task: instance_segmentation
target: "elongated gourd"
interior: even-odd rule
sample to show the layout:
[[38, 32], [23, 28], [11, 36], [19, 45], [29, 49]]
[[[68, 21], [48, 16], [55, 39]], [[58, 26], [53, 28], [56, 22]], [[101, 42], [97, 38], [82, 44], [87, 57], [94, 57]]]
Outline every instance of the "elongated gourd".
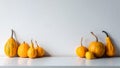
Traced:
[[13, 57], [17, 56], [17, 53], [18, 45], [16, 41], [13, 37], [13, 32], [15, 31], [11, 30], [12, 33], [11, 36], [7, 41], [4, 47], [4, 51], [7, 56], [9, 57]]
[[115, 48], [112, 42], [110, 37], [106, 31], [101, 31], [106, 34], [106, 39], [105, 37], [106, 44], [105, 49], [106, 47], [106, 56], [111, 57], [115, 56]]

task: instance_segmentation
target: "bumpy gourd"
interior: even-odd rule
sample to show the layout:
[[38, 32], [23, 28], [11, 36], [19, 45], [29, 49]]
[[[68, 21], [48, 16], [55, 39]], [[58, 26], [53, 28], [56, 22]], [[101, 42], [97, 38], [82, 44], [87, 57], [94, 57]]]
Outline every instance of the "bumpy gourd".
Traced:
[[29, 47], [27, 54], [29, 58], [36, 58], [37, 56], [37, 52], [35, 48], [34, 49], [34, 45], [31, 39], [30, 49]]
[[18, 56], [23, 58], [27, 58], [28, 56], [27, 57], [27, 52], [29, 48], [29, 45], [25, 42], [24, 42], [21, 44], [20, 45], [18, 48]]
[[98, 41], [98, 39], [96, 35], [92, 32], [91, 33], [96, 39], [96, 41], [91, 42], [88, 47], [88, 50], [93, 53], [94, 53], [95, 57], [102, 57], [104, 55], [105, 51], [105, 47], [103, 43]]
[[115, 48], [111, 40], [111, 39], [106, 31], [101, 31], [106, 34], [106, 39], [105, 37], [106, 44], [105, 49], [106, 47], [106, 56], [112, 57], [115, 56]]
[[88, 49], [84, 46], [83, 47], [82, 42], [83, 38], [81, 38], [81, 44], [78, 48], [77, 46], [76, 53], [76, 55], [79, 57], [84, 58], [85, 57], [85, 53], [86, 53]]
[[35, 41], [37, 46], [36, 49], [37, 53], [37, 57], [43, 57], [45, 54], [45, 52], [43, 48], [38, 45], [37, 41]]
[[7, 56], [9, 57], [13, 57], [17, 56], [17, 53], [18, 45], [16, 41], [13, 37], [13, 32], [15, 31], [11, 30], [12, 33], [11, 36], [7, 41], [4, 47], [4, 51]]

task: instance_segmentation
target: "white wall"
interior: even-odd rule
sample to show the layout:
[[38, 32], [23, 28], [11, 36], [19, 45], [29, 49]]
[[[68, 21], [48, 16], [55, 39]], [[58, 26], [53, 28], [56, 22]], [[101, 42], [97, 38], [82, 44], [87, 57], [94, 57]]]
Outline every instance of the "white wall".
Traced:
[[104, 37], [105, 39], [105, 34], [104, 34], [100, 31], [105, 30], [110, 33], [110, 34], [114, 41], [116, 47], [118, 51], [117, 50], [117, 55], [120, 55], [118, 52], [120, 49], [120, 29], [119, 31], [120, 25], [120, 0], [0, 0], [0, 55], [4, 55], [4, 51], [3, 50], [5, 42], [6, 42], [10, 35], [10, 29], [14, 29], [16, 31], [17, 35], [18, 38], [20, 42], [25, 41], [29, 43], [31, 39], [36, 40], [38, 40], [39, 44], [41, 44], [42, 47], [46, 49], [47, 52], [53, 56], [75, 56], [75, 51], [74, 53], [75, 48], [79, 45], [81, 36], [82, 37], [84, 37], [84, 41], [83, 44], [87, 46], [88, 46], [89, 42], [94, 40], [94, 38], [90, 33], [92, 30], [98, 37], [99, 35], [99, 40], [105, 42]]

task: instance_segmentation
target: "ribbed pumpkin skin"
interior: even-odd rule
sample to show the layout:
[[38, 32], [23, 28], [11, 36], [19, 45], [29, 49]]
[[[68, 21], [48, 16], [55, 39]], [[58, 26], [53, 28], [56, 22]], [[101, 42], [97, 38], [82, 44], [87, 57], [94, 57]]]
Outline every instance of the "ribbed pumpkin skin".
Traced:
[[17, 53], [18, 45], [14, 39], [14, 37], [13, 39], [12, 37], [8, 39], [4, 47], [4, 51], [7, 56], [9, 57], [13, 57], [17, 56]]
[[25, 58], [29, 57], [27, 55], [28, 48], [29, 50], [29, 45], [27, 43], [23, 42], [18, 48], [18, 52], [17, 52], [19, 57]]

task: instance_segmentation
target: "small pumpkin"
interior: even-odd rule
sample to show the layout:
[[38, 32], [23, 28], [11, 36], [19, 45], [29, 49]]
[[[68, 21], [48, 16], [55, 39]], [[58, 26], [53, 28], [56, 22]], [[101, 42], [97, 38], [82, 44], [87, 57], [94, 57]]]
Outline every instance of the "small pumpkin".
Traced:
[[36, 49], [37, 53], [37, 57], [43, 57], [45, 54], [45, 52], [43, 48], [38, 45], [37, 41], [35, 41], [37, 46]]
[[35, 48], [34, 49], [34, 45], [31, 39], [30, 49], [29, 47], [27, 54], [29, 58], [36, 58], [37, 56], [37, 52]]
[[95, 57], [93, 53], [89, 51], [87, 51], [85, 55], [86, 59], [90, 60], [95, 58]]
[[4, 47], [4, 51], [7, 56], [9, 57], [13, 57], [17, 56], [18, 43], [16, 41], [13, 37], [13, 32], [15, 31], [11, 30], [12, 33], [11, 36], [7, 41]]
[[105, 51], [105, 47], [103, 43], [98, 41], [98, 37], [92, 32], [91, 33], [96, 39], [96, 41], [94, 41], [89, 44], [88, 49], [90, 52], [94, 53], [95, 57], [102, 57], [104, 55]]
[[25, 41], [21, 44], [20, 45], [18, 48], [18, 56], [23, 58], [27, 58], [28, 56], [27, 57], [27, 52], [29, 48], [29, 46]]
[[85, 46], [82, 45], [82, 42], [83, 38], [81, 38], [81, 45], [80, 46], [76, 48], [76, 55], [79, 57], [84, 58], [86, 53], [88, 50]]

